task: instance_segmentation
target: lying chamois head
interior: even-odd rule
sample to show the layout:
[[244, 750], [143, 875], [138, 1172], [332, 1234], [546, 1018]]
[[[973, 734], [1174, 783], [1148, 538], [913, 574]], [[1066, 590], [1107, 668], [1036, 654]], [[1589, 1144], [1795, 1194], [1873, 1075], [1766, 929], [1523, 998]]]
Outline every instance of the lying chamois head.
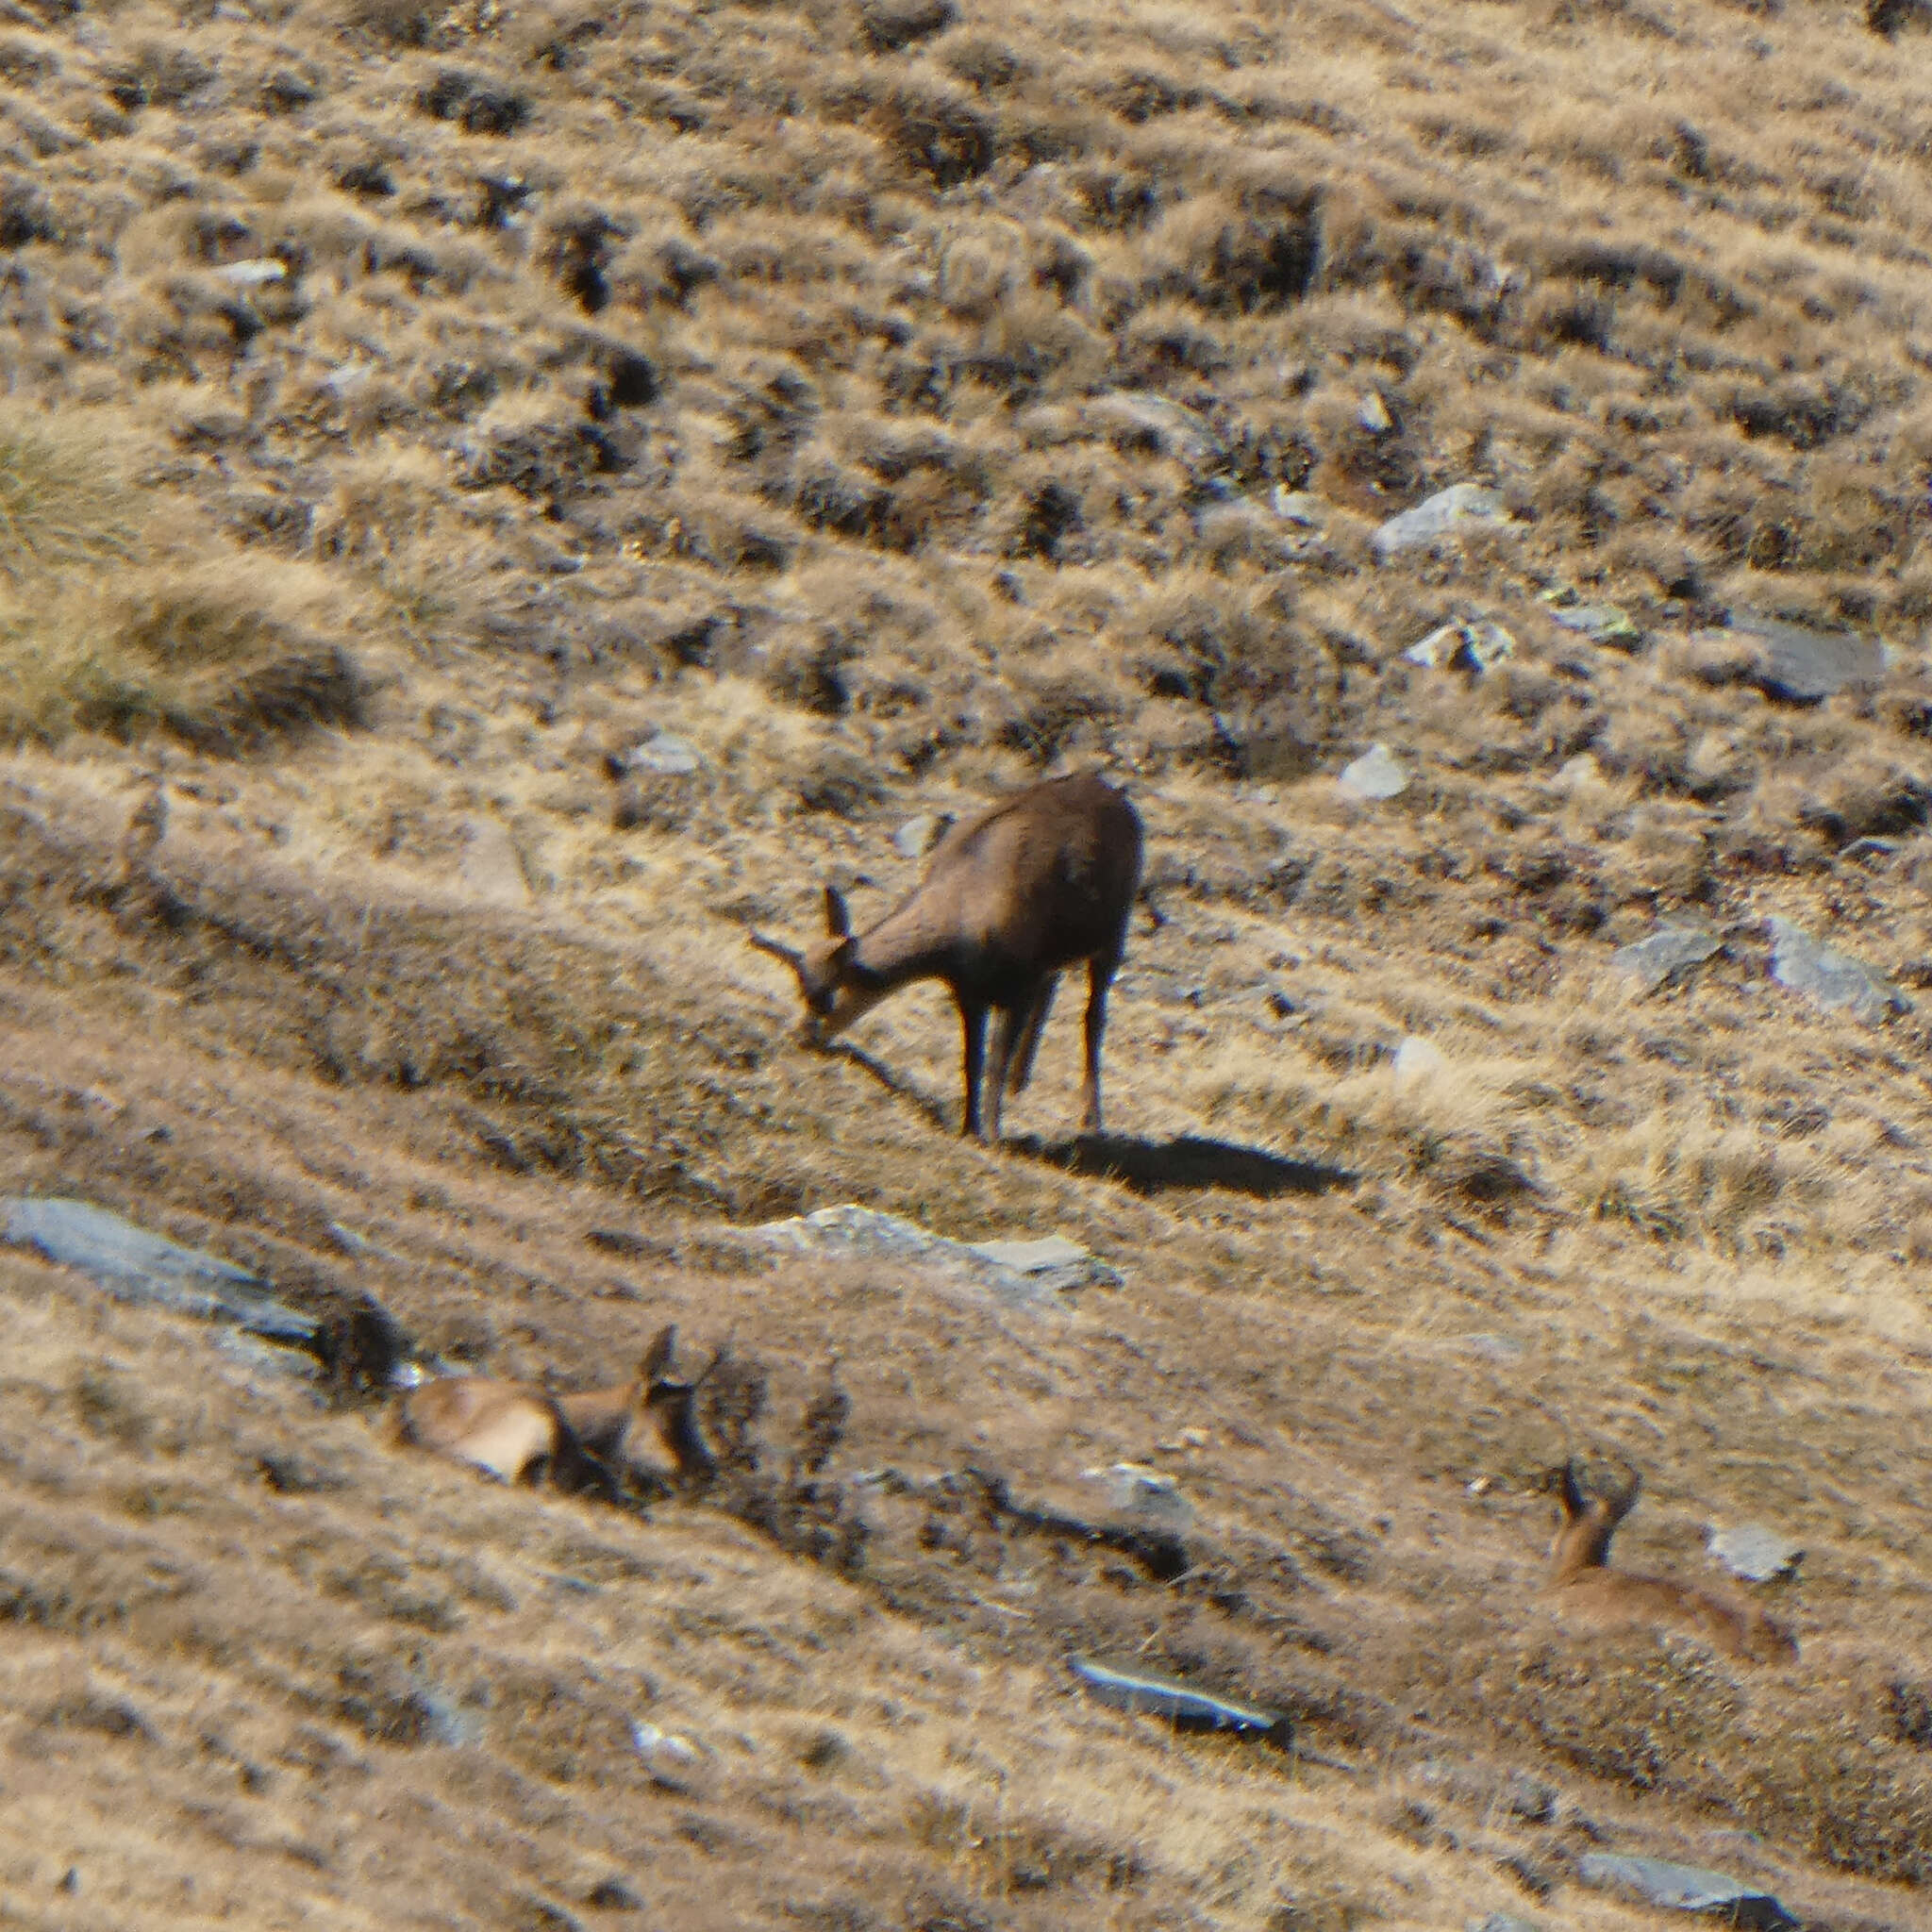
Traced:
[[697, 1393], [720, 1357], [691, 1382], [672, 1374], [676, 1330], [667, 1325], [653, 1341], [631, 1381], [559, 1397], [536, 1385], [473, 1376], [440, 1378], [407, 1392], [400, 1407], [399, 1435], [408, 1442], [475, 1466], [507, 1483], [544, 1477], [560, 1487], [619, 1489], [633, 1479], [663, 1485], [707, 1478], [716, 1468], [697, 1414]]
[[1562, 1516], [1555, 1539], [1545, 1596], [1561, 1614], [1607, 1626], [1643, 1625], [1689, 1630], [1728, 1656], [1742, 1660], [1787, 1662], [1797, 1658], [1797, 1643], [1787, 1628], [1755, 1606], [1670, 1579], [1607, 1569], [1610, 1541], [1638, 1500], [1641, 1480], [1634, 1472], [1624, 1488], [1612, 1495], [1592, 1497], [1584, 1489], [1577, 1462], [1572, 1457], [1545, 1478], [1557, 1498]]

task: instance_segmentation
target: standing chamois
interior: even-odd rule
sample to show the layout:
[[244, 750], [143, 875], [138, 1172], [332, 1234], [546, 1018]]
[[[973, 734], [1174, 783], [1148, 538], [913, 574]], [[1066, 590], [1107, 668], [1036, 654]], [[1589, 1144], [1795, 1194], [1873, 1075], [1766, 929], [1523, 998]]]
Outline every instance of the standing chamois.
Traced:
[[[801, 951], [754, 933], [750, 942], [792, 967], [808, 1008], [808, 1027], [818, 1043], [826, 1042], [898, 988], [918, 980], [942, 979], [952, 990], [962, 1025], [965, 1096], [962, 1133], [998, 1141], [1003, 1099], [1024, 1089], [1060, 972], [1084, 960], [1088, 968], [1082, 1126], [1089, 1134], [1101, 1131], [1100, 1065], [1108, 986], [1122, 959], [1142, 858], [1142, 823], [1127, 798], [1095, 774], [1086, 774], [1034, 785], [947, 834], [934, 851], [924, 882], [895, 908], [863, 933], [853, 935], [844, 897], [833, 887], [824, 888], [827, 937]], [[982, 1133], [982, 1095], [988, 1012], [995, 1012], [986, 1132]]]
[[695, 1380], [687, 1382], [671, 1375], [676, 1329], [666, 1325], [651, 1342], [632, 1381], [574, 1394], [555, 1395], [536, 1385], [477, 1376], [444, 1377], [422, 1384], [403, 1397], [398, 1424], [401, 1441], [474, 1465], [508, 1483], [542, 1474], [561, 1488], [618, 1490], [626, 1477], [641, 1476], [663, 1483], [709, 1474], [714, 1464], [696, 1415], [696, 1391], [717, 1364], [716, 1357]]
[[1740, 1660], [1794, 1661], [1799, 1648], [1789, 1631], [1758, 1607], [1669, 1579], [1610, 1570], [1607, 1565], [1610, 1540], [1638, 1499], [1641, 1478], [1633, 1474], [1627, 1485], [1614, 1496], [1591, 1498], [1584, 1491], [1574, 1458], [1549, 1474], [1563, 1516], [1552, 1550], [1552, 1567], [1544, 1594], [1558, 1612], [1601, 1624], [1673, 1626], [1692, 1632], [1724, 1654]]

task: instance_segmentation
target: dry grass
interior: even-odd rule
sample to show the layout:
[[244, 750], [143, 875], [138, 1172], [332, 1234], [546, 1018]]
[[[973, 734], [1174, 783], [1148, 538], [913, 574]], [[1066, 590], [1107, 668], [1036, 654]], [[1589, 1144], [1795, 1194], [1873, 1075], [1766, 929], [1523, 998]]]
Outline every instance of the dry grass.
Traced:
[[[633, 1520], [390, 1457], [368, 1419], [25, 1263], [7, 1263], [7, 1749], [0, 1896], [21, 1921], [585, 1924], [625, 1907], [717, 1924], [1434, 1925], [1524, 1903], [1551, 1923], [1624, 1923], [1571, 1877], [1596, 1842], [1749, 1869], [1823, 1924], [1918, 1923], [1927, 1810], [1920, 1390], [1932, 1204], [1920, 1009], [1870, 1028], [1774, 987], [1766, 919], [1795, 919], [1917, 990], [1932, 978], [1920, 834], [1930, 801], [1926, 89], [1912, 8], [1556, 4], [1060, 8], [1052, 25], [921, 0], [756, 8], [125, 3], [100, 14], [20, 6], [0, 20], [0, 312], [11, 349], [0, 454], [0, 1186], [82, 1191], [323, 1293], [375, 1292], [425, 1349], [507, 1374], [595, 1380], [663, 1307], [767, 1374], [763, 1452], [716, 1492]], [[1152, 902], [1116, 997], [1108, 1101], [1140, 1189], [1066, 1172], [1076, 1030], [1061, 1017], [1004, 1157], [954, 1143], [958, 1046], [941, 1000], [908, 993], [831, 1059], [798, 1047], [786, 987], [741, 936], [808, 920], [821, 874], [876, 907], [910, 870], [886, 841], [904, 820], [1089, 760], [1124, 774], [1150, 822]], [[1528, 1601], [1545, 1525], [1528, 1478], [1571, 1448], [1625, 1456], [1650, 1481], [1627, 1560], [1695, 1572], [1701, 1525], [1767, 1515], [1806, 1539], [1795, 1671], [1740, 1674], [1690, 1644], [1565, 1636]], [[1048, 1332], [991, 1322], [886, 1270], [772, 1271], [732, 1226], [853, 1197], [960, 1235], [1064, 1227], [1124, 1265], [1129, 1287]], [[1084, 1708], [1058, 1676], [1065, 1648], [1107, 1649], [1284, 1702], [1361, 1776], [1340, 1780]], [[1200, 1509], [1182, 1577], [1041, 1523], [1096, 1508], [1082, 1469], [1164, 1461]], [[1731, 609], [1878, 635], [1886, 676], [1807, 708], [1773, 698]], [[1499, 490], [1508, 528], [1379, 562], [1374, 525], [1454, 480]], [[1190, 1135], [1295, 1160], [1308, 1193], [1148, 1182]], [[1689, 980], [1640, 997], [1610, 951], [1689, 911], [1725, 941]], [[1503, 623], [1517, 652], [1480, 679], [1401, 655], [1452, 619]], [[642, 1714], [710, 1746], [691, 1791], [654, 1787], [627, 1729]], [[1416, 776], [1381, 807], [1344, 798], [1332, 774], [1381, 741]], [[852, 1409], [824, 1471], [797, 1460], [829, 1352]], [[1569, 597], [1621, 606], [1641, 636], [1598, 646], [1556, 621]], [[608, 773], [657, 731], [697, 747], [694, 774]]]

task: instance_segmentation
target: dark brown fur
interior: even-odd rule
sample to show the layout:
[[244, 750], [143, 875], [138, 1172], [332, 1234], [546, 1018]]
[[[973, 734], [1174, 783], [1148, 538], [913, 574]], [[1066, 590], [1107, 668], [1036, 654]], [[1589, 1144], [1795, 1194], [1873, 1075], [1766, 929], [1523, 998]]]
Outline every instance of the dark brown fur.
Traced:
[[979, 1137], [988, 1014], [994, 1012], [987, 1137], [997, 1141], [1004, 1097], [1026, 1085], [1060, 972], [1084, 961], [1088, 968], [1082, 1126], [1090, 1133], [1101, 1128], [1100, 1063], [1108, 990], [1121, 961], [1141, 865], [1142, 824], [1128, 799], [1094, 774], [1037, 784], [949, 833], [935, 850], [920, 888], [864, 933], [854, 936], [842, 895], [825, 888], [826, 938], [800, 951], [754, 934], [753, 943], [786, 961], [797, 976], [814, 1038], [827, 1041], [895, 990], [919, 979], [941, 979], [953, 993], [961, 1019], [965, 1095], [962, 1132]]

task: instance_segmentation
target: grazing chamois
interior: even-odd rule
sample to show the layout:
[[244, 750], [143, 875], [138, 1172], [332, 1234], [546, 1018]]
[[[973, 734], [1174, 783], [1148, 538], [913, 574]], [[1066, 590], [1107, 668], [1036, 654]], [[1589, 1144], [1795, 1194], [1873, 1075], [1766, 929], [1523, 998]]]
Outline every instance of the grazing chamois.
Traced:
[[[1034, 785], [948, 833], [935, 849], [922, 884], [878, 923], [854, 936], [844, 897], [833, 887], [824, 888], [827, 936], [800, 951], [754, 933], [750, 942], [792, 968], [808, 1008], [808, 1030], [820, 1044], [828, 1041], [898, 988], [922, 979], [942, 979], [953, 992], [962, 1025], [965, 1098], [962, 1133], [998, 1141], [1003, 1099], [1025, 1087], [1060, 972], [1084, 960], [1088, 969], [1082, 1125], [1089, 1134], [1101, 1131], [1100, 1063], [1108, 988], [1121, 961], [1141, 867], [1142, 822], [1127, 798], [1092, 773]], [[989, 1081], [984, 1081], [988, 1013], [997, 1013]], [[987, 1131], [982, 1135], [982, 1088], [989, 1101]]]
[[1799, 1648], [1790, 1631], [1757, 1607], [1666, 1578], [1610, 1570], [1607, 1566], [1610, 1540], [1638, 1499], [1641, 1478], [1633, 1474], [1626, 1487], [1612, 1496], [1592, 1498], [1586, 1493], [1574, 1457], [1549, 1474], [1563, 1516], [1553, 1545], [1551, 1573], [1543, 1593], [1559, 1613], [1600, 1624], [1671, 1626], [1694, 1633], [1726, 1655], [1741, 1660], [1786, 1662], [1796, 1659]]
[[709, 1474], [714, 1464], [696, 1414], [696, 1393], [718, 1358], [691, 1382], [672, 1376], [676, 1329], [666, 1325], [651, 1342], [632, 1381], [575, 1394], [556, 1395], [535, 1385], [471, 1375], [436, 1379], [408, 1391], [400, 1407], [399, 1434], [404, 1441], [472, 1464], [508, 1483], [541, 1474], [561, 1488], [618, 1488], [627, 1475], [665, 1482]]

